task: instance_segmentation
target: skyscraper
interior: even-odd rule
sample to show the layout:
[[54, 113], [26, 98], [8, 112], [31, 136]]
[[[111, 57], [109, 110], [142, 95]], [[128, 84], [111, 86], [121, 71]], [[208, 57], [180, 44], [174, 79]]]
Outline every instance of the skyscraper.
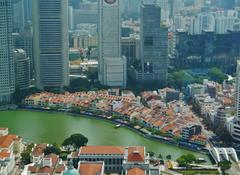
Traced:
[[68, 45], [68, 0], [38, 0], [33, 2], [33, 31], [34, 39], [33, 37], [34, 53], [34, 59], [36, 83], [37, 88], [42, 89], [52, 87], [62, 88], [63, 87], [69, 85], [69, 68]]
[[14, 93], [15, 87], [14, 67], [13, 50], [12, 32], [13, 30], [12, 21], [12, 0], [0, 0], [0, 105], [3, 104], [9, 103], [11, 100], [12, 94]]
[[22, 49], [17, 49], [14, 51], [15, 67], [15, 75], [16, 89], [18, 88], [22, 90], [30, 87], [30, 58], [26, 56], [26, 52]]
[[153, 1], [145, 0], [141, 7], [141, 24], [140, 28], [141, 48], [141, 53], [142, 75], [142, 81], [151, 81], [156, 80], [162, 83], [162, 84], [166, 84], [167, 77], [168, 63], [168, 33], [167, 28], [160, 25], [161, 17], [161, 10], [159, 6]]
[[113, 87], [126, 87], [126, 81], [127, 77], [126, 72], [127, 68], [126, 67], [126, 58], [121, 56], [121, 28], [120, 1], [118, 0], [100, 0], [99, 3], [99, 60], [99, 80], [101, 84]]
[[231, 131], [232, 131], [231, 134], [234, 140], [239, 141], [240, 143], [240, 61], [239, 59], [237, 63], [236, 78], [236, 100], [235, 98], [236, 104], [236, 116], [233, 122], [233, 125]]
[[24, 0], [14, 0], [13, 7], [13, 31], [16, 32], [20, 32], [24, 30], [25, 17], [24, 14], [25, 9], [24, 8]]

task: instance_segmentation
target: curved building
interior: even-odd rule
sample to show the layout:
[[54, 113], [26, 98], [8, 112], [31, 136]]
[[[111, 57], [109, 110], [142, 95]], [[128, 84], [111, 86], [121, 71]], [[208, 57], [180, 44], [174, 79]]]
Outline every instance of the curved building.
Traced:
[[15, 70], [16, 88], [22, 89], [21, 90], [29, 88], [30, 84], [30, 58], [28, 57], [26, 57], [26, 52], [22, 49], [17, 49], [14, 51], [15, 65]]

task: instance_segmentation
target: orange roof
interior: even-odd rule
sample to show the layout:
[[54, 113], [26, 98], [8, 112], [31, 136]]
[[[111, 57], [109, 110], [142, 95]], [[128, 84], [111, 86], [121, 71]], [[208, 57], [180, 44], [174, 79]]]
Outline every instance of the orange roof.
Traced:
[[139, 168], [131, 168], [133, 169], [129, 169], [127, 172], [127, 175], [145, 175], [145, 171]]
[[7, 130], [8, 130], [8, 128], [2, 127], [0, 127], [0, 131]]
[[38, 156], [42, 155], [44, 151], [45, 148], [46, 150], [47, 144], [39, 144], [35, 146], [32, 152], [32, 155], [37, 157]]
[[128, 161], [131, 162], [143, 162], [145, 159], [145, 151], [144, 147], [128, 147]]
[[35, 166], [30, 166], [28, 167], [28, 171], [30, 171], [32, 173], [36, 173], [37, 171], [37, 167]]
[[45, 159], [51, 159], [52, 161], [52, 166], [56, 166], [57, 162], [58, 162], [59, 158], [57, 155], [52, 153], [53, 154], [50, 154], [46, 156], [45, 155]]
[[0, 152], [0, 159], [2, 159], [10, 157], [10, 153], [11, 154], [9, 151], [5, 150], [1, 151]]
[[39, 168], [37, 172], [38, 173], [45, 173], [52, 174], [54, 169], [55, 168], [45, 167], [41, 167], [43, 168]]
[[79, 155], [82, 154], [124, 154], [124, 147], [114, 146], [85, 146], [80, 148]]
[[82, 175], [94, 175], [98, 174], [101, 175], [101, 173], [103, 169], [103, 162], [98, 162], [100, 163], [94, 162], [96, 163], [90, 162], [80, 162], [79, 169], [79, 173]]
[[8, 135], [4, 136], [0, 136], [0, 148], [8, 148], [15, 140], [19, 139], [18, 136], [14, 135]]

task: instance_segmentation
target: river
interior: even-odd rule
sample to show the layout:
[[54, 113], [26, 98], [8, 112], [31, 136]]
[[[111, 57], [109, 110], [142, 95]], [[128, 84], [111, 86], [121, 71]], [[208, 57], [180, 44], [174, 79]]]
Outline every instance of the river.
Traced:
[[66, 114], [55, 113], [37, 112], [20, 110], [16, 111], [0, 111], [0, 127], [8, 127], [11, 133], [19, 135], [27, 142], [44, 143], [56, 143], [60, 145], [63, 141], [67, 137], [74, 133], [80, 133], [86, 136], [89, 140], [88, 145], [108, 145], [131, 146], [146, 146], [147, 151], [153, 151], [155, 155], [162, 154], [164, 157], [169, 154], [175, 159], [184, 154], [192, 153], [197, 157], [205, 158], [208, 161], [210, 161], [207, 155], [198, 153], [174, 146], [170, 145], [147, 139], [128, 129], [123, 127], [115, 129], [115, 125], [107, 121], [81, 116], [74, 116]]

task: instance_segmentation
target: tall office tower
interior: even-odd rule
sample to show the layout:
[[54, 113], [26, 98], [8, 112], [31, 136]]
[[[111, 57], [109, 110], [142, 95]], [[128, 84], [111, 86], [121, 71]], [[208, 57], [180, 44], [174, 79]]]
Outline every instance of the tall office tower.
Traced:
[[14, 0], [13, 7], [13, 32], [20, 32], [24, 30], [25, 19], [24, 12], [25, 11], [24, 6], [24, 0]]
[[216, 16], [215, 32], [218, 34], [224, 34], [228, 32], [228, 30], [229, 30], [233, 31], [235, 22], [237, 19], [236, 17], [232, 16], [218, 16], [217, 18]]
[[19, 48], [23, 49], [26, 53], [26, 56], [30, 58], [31, 72], [31, 78], [33, 78], [33, 72], [34, 74], [33, 65], [33, 60], [34, 62], [33, 55], [33, 36], [32, 27], [30, 22], [27, 22], [25, 25], [25, 30], [20, 33], [14, 33], [13, 36], [13, 41], [14, 49], [19, 49]]
[[210, 13], [204, 13], [206, 12], [198, 14], [195, 18], [192, 18], [190, 26], [191, 29], [193, 29], [193, 33], [189, 32], [192, 34], [200, 34], [204, 31], [208, 31], [213, 32], [215, 31], [215, 17]]
[[26, 52], [22, 49], [17, 49], [14, 51], [15, 67], [15, 74], [16, 88], [22, 89], [20, 90], [26, 89], [30, 87], [30, 58], [26, 56]]
[[69, 30], [73, 30], [74, 28], [74, 21], [73, 8], [72, 6], [68, 6], [68, 26]]
[[32, 0], [24, 0], [24, 14], [25, 22], [32, 21]]
[[124, 15], [127, 15], [129, 17], [135, 17], [135, 18], [139, 16], [140, 12], [140, 8], [141, 0], [124, 0], [120, 1], [122, 8], [123, 13], [124, 11]]
[[[169, 21], [170, 15], [170, 4], [168, 0], [157, 0], [156, 3], [157, 1], [157, 5], [159, 5], [161, 9], [161, 20], [167, 22]], [[151, 1], [152, 0], [148, 1], [151, 2]]]
[[40, 89], [49, 88], [62, 88], [69, 85], [69, 68], [68, 45], [68, 0], [38, 0], [33, 2], [33, 36], [34, 64], [36, 83], [36, 87]]
[[120, 0], [100, 0], [99, 3], [99, 60], [99, 81], [104, 85], [114, 87], [126, 87], [127, 73], [126, 58], [121, 56], [121, 25], [120, 4]]
[[14, 67], [13, 48], [12, 33], [13, 29], [12, 22], [12, 1], [10, 0], [0, 0], [0, 105], [9, 103], [11, 100], [12, 94], [14, 93], [15, 87]]
[[140, 28], [141, 52], [142, 76], [142, 81], [149, 81], [156, 80], [162, 83], [162, 84], [166, 84], [167, 77], [168, 63], [168, 31], [166, 27], [161, 26], [160, 22], [161, 16], [161, 10], [159, 6], [149, 0], [144, 0], [141, 6], [141, 24]]
[[240, 60], [237, 61], [236, 79], [236, 96], [235, 94], [236, 98], [235, 100], [236, 102], [236, 116], [233, 122], [233, 125], [231, 130], [232, 130], [231, 134], [234, 140], [239, 141], [240, 143]]

